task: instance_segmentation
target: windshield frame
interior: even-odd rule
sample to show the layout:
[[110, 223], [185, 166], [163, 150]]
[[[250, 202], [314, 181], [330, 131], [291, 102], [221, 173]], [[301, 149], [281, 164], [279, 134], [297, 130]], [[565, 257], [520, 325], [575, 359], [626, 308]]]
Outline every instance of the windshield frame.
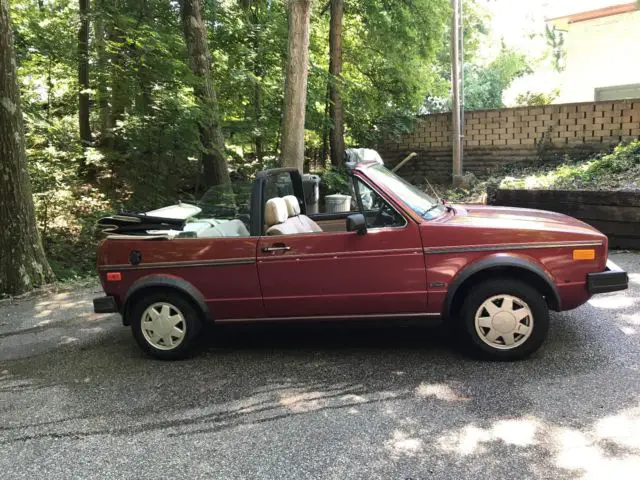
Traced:
[[[379, 164], [372, 164], [357, 168], [362, 174], [381, 190], [397, 203], [401, 204], [405, 212], [410, 215], [418, 222], [440, 218], [447, 210], [446, 206], [407, 181], [383, 165]], [[416, 204], [418, 202], [427, 202], [420, 205]], [[408, 196], [413, 196], [410, 201]], [[432, 210], [427, 212], [431, 208]]]

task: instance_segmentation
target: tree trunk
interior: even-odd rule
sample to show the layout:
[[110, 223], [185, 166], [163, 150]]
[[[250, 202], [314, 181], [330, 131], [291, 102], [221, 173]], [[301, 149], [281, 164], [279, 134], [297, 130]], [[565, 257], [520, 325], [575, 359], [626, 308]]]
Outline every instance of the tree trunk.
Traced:
[[53, 274], [45, 258], [36, 224], [31, 186], [26, 164], [24, 135], [22, 115], [9, 13], [8, 1], [0, 0], [0, 226], [0, 293], [19, 294], [53, 280]]
[[112, 149], [118, 147], [114, 130], [124, 115], [127, 107], [130, 103], [130, 95], [127, 74], [127, 49], [124, 29], [126, 25], [121, 16], [127, 7], [125, 1], [115, 0], [112, 5], [105, 1], [102, 6], [109, 9], [107, 17], [109, 21], [105, 26], [105, 35], [110, 42], [112, 51], [110, 57], [109, 73], [111, 90], [110, 95], [110, 107], [108, 111], [106, 130], [106, 146]]
[[78, 64], [79, 102], [79, 124], [80, 136], [83, 148], [92, 145], [92, 140], [89, 115], [89, 70], [88, 53], [89, 31], [89, 20], [88, 16], [89, 0], [79, 0], [80, 27], [78, 33]]
[[329, 132], [330, 110], [330, 80], [327, 84], [327, 88], [325, 96], [325, 106], [323, 114], [322, 139], [321, 157], [322, 161], [322, 168], [324, 168], [326, 164], [327, 155], [329, 151]]
[[330, 34], [329, 42], [330, 48], [330, 65], [329, 70], [330, 76], [329, 80], [330, 84], [330, 116], [332, 124], [330, 139], [331, 161], [332, 165], [337, 167], [341, 165], [343, 161], [345, 147], [344, 142], [344, 124], [341, 94], [342, 48], [342, 27], [344, 11], [344, 0], [331, 0], [331, 11]]
[[289, 26], [288, 43], [288, 56], [285, 83], [282, 144], [282, 165], [288, 167], [294, 167], [303, 172], [305, 147], [304, 142], [305, 112], [306, 106], [308, 67], [309, 28], [311, 7], [311, 0], [289, 0], [288, 9], [288, 22]]
[[255, 79], [254, 92], [254, 111], [255, 127], [257, 132], [255, 136], [255, 148], [257, 161], [262, 164], [264, 153], [262, 123], [262, 105], [263, 99], [261, 79], [263, 78], [265, 72], [262, 66], [262, 54], [260, 34], [260, 30], [258, 27], [259, 18], [256, 12], [252, 17], [252, 21], [254, 28], [254, 42], [255, 58], [253, 67], [253, 71]]
[[258, 132], [255, 136], [254, 143], [255, 141], [255, 148], [256, 158], [261, 165], [264, 157], [264, 151], [261, 116], [262, 116], [262, 88], [259, 82], [255, 84], [254, 91], [254, 113], [256, 120], [256, 125]]
[[252, 102], [253, 110], [253, 128], [256, 133], [254, 134], [255, 155], [257, 160], [261, 165], [264, 155], [264, 140], [262, 128], [262, 112], [263, 94], [261, 80], [265, 74], [263, 64], [263, 58], [260, 23], [260, 14], [261, 5], [263, 0], [239, 0], [240, 7], [244, 10], [246, 19], [251, 27], [252, 39], [252, 44], [254, 55], [252, 65], [252, 71], [254, 78], [253, 98]]
[[96, 11], [94, 18], [94, 28], [97, 60], [95, 73], [97, 87], [96, 89], [97, 103], [99, 111], [100, 121], [100, 140], [103, 144], [108, 133], [109, 117], [110, 113], [109, 108], [108, 91], [106, 79], [107, 63], [108, 65], [105, 41], [105, 36], [104, 11]]
[[211, 71], [211, 57], [208, 46], [206, 29], [203, 19], [200, 0], [181, 0], [181, 13], [185, 40], [188, 52], [191, 68], [198, 81], [194, 89], [195, 96], [204, 110], [204, 114], [199, 126], [203, 152], [202, 156], [205, 182], [208, 186], [231, 183], [225, 154], [225, 147], [224, 136], [221, 128], [218, 104]]
[[[138, 65], [138, 72], [139, 92], [136, 98], [136, 111], [145, 116], [151, 113], [150, 108], [152, 104], [151, 77], [150, 67], [146, 64], [148, 60], [144, 58], [144, 46], [142, 48], [135, 46], [135, 58]], [[154, 20], [148, 0], [138, 0], [134, 3], [137, 13], [138, 24], [145, 24], [150, 26], [155, 30]]]

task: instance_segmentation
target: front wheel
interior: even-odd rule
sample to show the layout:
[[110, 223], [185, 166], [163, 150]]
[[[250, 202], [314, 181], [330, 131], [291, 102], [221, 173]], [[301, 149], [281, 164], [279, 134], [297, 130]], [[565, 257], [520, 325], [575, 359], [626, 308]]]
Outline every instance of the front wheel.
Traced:
[[498, 360], [513, 360], [525, 358], [538, 350], [546, 338], [549, 326], [549, 311], [545, 300], [536, 289], [521, 281], [513, 279], [496, 279], [481, 283], [472, 289], [463, 304], [460, 321], [460, 334], [464, 343], [475, 353], [488, 358]]
[[131, 315], [131, 324], [134, 337], [141, 348], [149, 354], [160, 359], [169, 360], [182, 359], [192, 354], [197, 343], [199, 333], [201, 329], [201, 321], [200, 316], [192, 304], [180, 295], [170, 292], [158, 292], [149, 295], [139, 300], [132, 306]]

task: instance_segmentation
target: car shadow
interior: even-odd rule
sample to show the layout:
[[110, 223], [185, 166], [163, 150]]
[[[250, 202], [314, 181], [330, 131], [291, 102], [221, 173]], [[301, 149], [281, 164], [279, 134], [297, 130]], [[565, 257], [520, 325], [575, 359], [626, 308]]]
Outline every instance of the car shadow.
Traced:
[[203, 342], [204, 352], [210, 352], [220, 349], [280, 349], [285, 350], [308, 349], [382, 349], [441, 349], [455, 346], [443, 325], [421, 323], [416, 321], [410, 322], [403, 320], [387, 320], [385, 321], [360, 321], [285, 323], [270, 323], [238, 325], [216, 325], [207, 329], [208, 334]]

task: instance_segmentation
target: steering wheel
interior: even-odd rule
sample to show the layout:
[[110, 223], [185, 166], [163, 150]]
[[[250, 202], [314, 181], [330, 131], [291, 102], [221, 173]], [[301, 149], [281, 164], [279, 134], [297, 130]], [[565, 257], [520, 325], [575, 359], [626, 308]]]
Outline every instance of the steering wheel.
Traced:
[[387, 204], [383, 202], [373, 222], [373, 227], [382, 227], [394, 224], [394, 217], [393, 212]]

